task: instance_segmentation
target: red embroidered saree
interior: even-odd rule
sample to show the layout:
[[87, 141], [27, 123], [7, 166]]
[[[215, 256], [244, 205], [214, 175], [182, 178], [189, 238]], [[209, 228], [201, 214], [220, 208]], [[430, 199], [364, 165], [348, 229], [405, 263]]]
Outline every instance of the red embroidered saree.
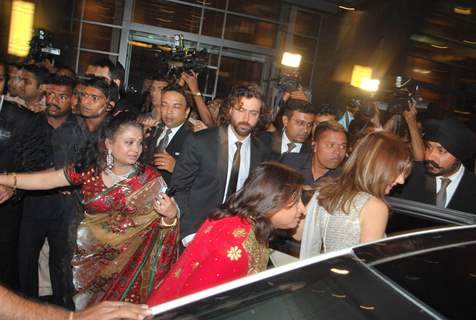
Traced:
[[69, 167], [65, 171], [66, 178], [73, 184], [81, 184], [84, 197], [85, 216], [78, 229], [77, 236], [77, 245], [73, 260], [73, 279], [77, 294], [74, 298], [76, 308], [80, 310], [104, 300], [126, 301], [137, 303], [143, 303], [151, 291], [165, 275], [176, 257], [176, 246], [178, 226], [166, 228], [160, 226], [160, 217], [152, 207], [153, 197], [165, 186], [165, 182], [154, 169], [146, 167], [143, 173], [131, 176], [109, 188], [105, 187], [100, 176], [95, 176], [92, 170], [79, 174]]
[[182, 255], [166, 276], [164, 280], [152, 293], [147, 302], [148, 306], [153, 306], [171, 300], [251, 274], [266, 270], [268, 259], [268, 248], [256, 240], [252, 226], [249, 222], [238, 217], [226, 217], [218, 220], [206, 220]]

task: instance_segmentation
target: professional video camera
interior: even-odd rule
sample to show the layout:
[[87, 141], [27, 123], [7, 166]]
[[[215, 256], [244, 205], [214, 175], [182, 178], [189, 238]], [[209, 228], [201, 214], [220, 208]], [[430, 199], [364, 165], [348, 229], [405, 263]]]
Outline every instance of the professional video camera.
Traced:
[[408, 104], [417, 103], [420, 98], [416, 95], [419, 89], [418, 85], [413, 83], [411, 78], [404, 81], [402, 76], [397, 76], [395, 83], [395, 88], [392, 93], [392, 96], [389, 103], [387, 108], [387, 112], [394, 114], [402, 114], [406, 110], [408, 110]]
[[55, 56], [60, 56], [61, 50], [54, 45], [54, 38], [52, 34], [46, 30], [42, 29], [35, 29], [33, 38], [31, 39], [29, 52], [26, 60], [32, 60], [36, 62], [40, 62], [47, 58], [53, 60]]
[[289, 72], [287, 73], [283, 72], [280, 76], [278, 80], [278, 84], [277, 86], [280, 91], [285, 92], [290, 92], [302, 89], [301, 81], [300, 76], [297, 72], [293, 72], [293, 73]]
[[159, 53], [159, 57], [166, 66], [167, 70], [165, 71], [166, 75], [175, 80], [179, 79], [183, 72], [190, 73], [192, 71], [199, 73], [206, 69], [206, 63], [207, 53], [206, 49], [199, 50], [191, 48], [187, 48], [184, 46], [183, 35], [179, 34], [174, 36], [174, 42], [173, 46], [158, 46], [157, 52]]

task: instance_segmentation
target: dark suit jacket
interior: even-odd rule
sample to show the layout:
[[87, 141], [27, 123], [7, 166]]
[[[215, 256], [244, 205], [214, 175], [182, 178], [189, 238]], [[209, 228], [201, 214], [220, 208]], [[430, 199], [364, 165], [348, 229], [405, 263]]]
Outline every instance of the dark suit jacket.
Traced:
[[[392, 195], [405, 199], [421, 202], [429, 204], [435, 205], [436, 201], [436, 194], [435, 177], [426, 174], [426, 169], [422, 162], [415, 162], [411, 175], [407, 179], [406, 183], [401, 187], [396, 189]], [[447, 208], [476, 214], [476, 175], [465, 169], [463, 176], [448, 205]]]
[[[260, 133], [259, 138], [265, 145], [271, 147], [271, 160], [275, 161], [279, 161], [282, 155], [281, 150], [282, 139], [283, 129], [278, 131], [270, 132], [266, 132]], [[312, 147], [309, 139], [302, 144], [299, 154], [312, 153]]]
[[[176, 161], [180, 156], [182, 151], [183, 145], [187, 137], [193, 133], [192, 128], [187, 121], [177, 132], [169, 143], [165, 151], [170, 154]], [[151, 135], [146, 143], [148, 156], [149, 158], [147, 162], [152, 164], [153, 160], [153, 152], [157, 145], [157, 141], [165, 128], [166, 127], [161, 126], [154, 129]], [[166, 183], [169, 185], [171, 181], [172, 174], [167, 171], [163, 170], [159, 170]]]
[[[19, 172], [43, 170], [52, 166], [51, 153], [51, 146], [47, 138], [46, 126], [41, 122], [39, 117], [31, 112], [9, 102], [4, 101], [0, 111], [0, 172]], [[6, 243], [11, 242], [12, 247], [15, 245], [18, 237], [19, 220], [21, 216], [20, 211], [20, 204], [19, 199], [25, 194], [20, 191], [17, 195], [0, 205], [0, 214], [2, 221], [0, 224], [0, 243]], [[6, 250], [0, 249], [0, 260], [7, 262], [8, 259], [15, 259], [15, 257], [8, 256], [4, 256]], [[0, 282], [10, 283], [12, 279], [8, 280], [3, 277], [4, 272], [0, 270]]]
[[300, 172], [304, 177], [304, 184], [309, 185], [313, 185], [319, 182], [320, 179], [328, 176], [332, 177], [336, 177], [340, 174], [340, 170], [338, 169], [329, 170], [325, 175], [315, 180], [312, 173], [312, 153], [284, 153], [281, 158], [279, 162], [288, 166]]
[[[195, 232], [206, 219], [210, 211], [221, 204], [224, 196], [228, 166], [228, 136], [226, 127], [218, 127], [196, 132], [188, 137], [183, 147], [181, 156], [176, 164], [171, 183], [176, 189], [175, 198], [181, 210], [181, 237]], [[261, 163], [269, 159], [269, 149], [256, 138], [251, 136], [250, 172]]]

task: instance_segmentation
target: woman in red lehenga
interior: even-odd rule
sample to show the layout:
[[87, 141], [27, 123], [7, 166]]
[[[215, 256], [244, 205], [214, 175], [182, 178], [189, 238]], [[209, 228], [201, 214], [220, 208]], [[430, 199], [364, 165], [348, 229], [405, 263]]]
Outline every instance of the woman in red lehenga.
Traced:
[[152, 306], [202, 290], [251, 274], [265, 270], [268, 262], [268, 243], [273, 229], [294, 229], [298, 224], [304, 211], [304, 207], [301, 198], [301, 190], [303, 178], [299, 173], [280, 164], [274, 163], [264, 163], [256, 168], [247, 179], [242, 189], [230, 197], [221, 208], [211, 213], [177, 262], [166, 276], [164, 280], [154, 291], [147, 301], [148, 306]]
[[98, 143], [99, 152], [85, 152], [82, 160], [77, 163], [62, 170], [24, 174], [0, 175], [0, 184], [30, 190], [50, 189], [70, 185], [81, 185], [84, 201], [85, 215], [78, 228], [76, 248], [73, 260], [73, 281], [78, 292], [74, 299], [76, 308], [80, 310], [104, 300], [124, 301], [142, 303], [167, 272], [176, 255], [177, 225], [177, 208], [175, 202], [163, 193], [166, 185], [159, 173], [150, 167], [141, 168], [137, 163], [142, 151], [143, 132], [141, 127], [130, 113], [124, 112], [111, 119], [105, 129], [105, 139]]

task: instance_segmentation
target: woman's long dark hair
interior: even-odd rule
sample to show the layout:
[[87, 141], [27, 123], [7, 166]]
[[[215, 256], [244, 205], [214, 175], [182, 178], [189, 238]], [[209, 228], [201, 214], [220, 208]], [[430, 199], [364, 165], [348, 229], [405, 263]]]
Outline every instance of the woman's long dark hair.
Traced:
[[[91, 137], [80, 150], [77, 160], [73, 162], [76, 172], [83, 172], [92, 168], [98, 176], [102, 170], [104, 170], [106, 165], [105, 162], [107, 151], [105, 145], [106, 138], [111, 139], [116, 135], [119, 130], [125, 126], [131, 126], [139, 128], [142, 132], [143, 128], [137, 121], [137, 115], [132, 112], [124, 111], [110, 118], [108, 122], [104, 126], [100, 128], [98, 132]], [[137, 163], [140, 170], [143, 170], [143, 165], [140, 158]]]
[[209, 215], [210, 219], [215, 220], [230, 216], [238, 216], [249, 221], [255, 225], [255, 235], [258, 241], [264, 244], [267, 244], [274, 229], [269, 218], [278, 211], [294, 203], [300, 199], [303, 182], [303, 178], [300, 173], [288, 167], [278, 163], [269, 162], [265, 162], [252, 171], [246, 180], [242, 189], [229, 197], [224, 204]]

